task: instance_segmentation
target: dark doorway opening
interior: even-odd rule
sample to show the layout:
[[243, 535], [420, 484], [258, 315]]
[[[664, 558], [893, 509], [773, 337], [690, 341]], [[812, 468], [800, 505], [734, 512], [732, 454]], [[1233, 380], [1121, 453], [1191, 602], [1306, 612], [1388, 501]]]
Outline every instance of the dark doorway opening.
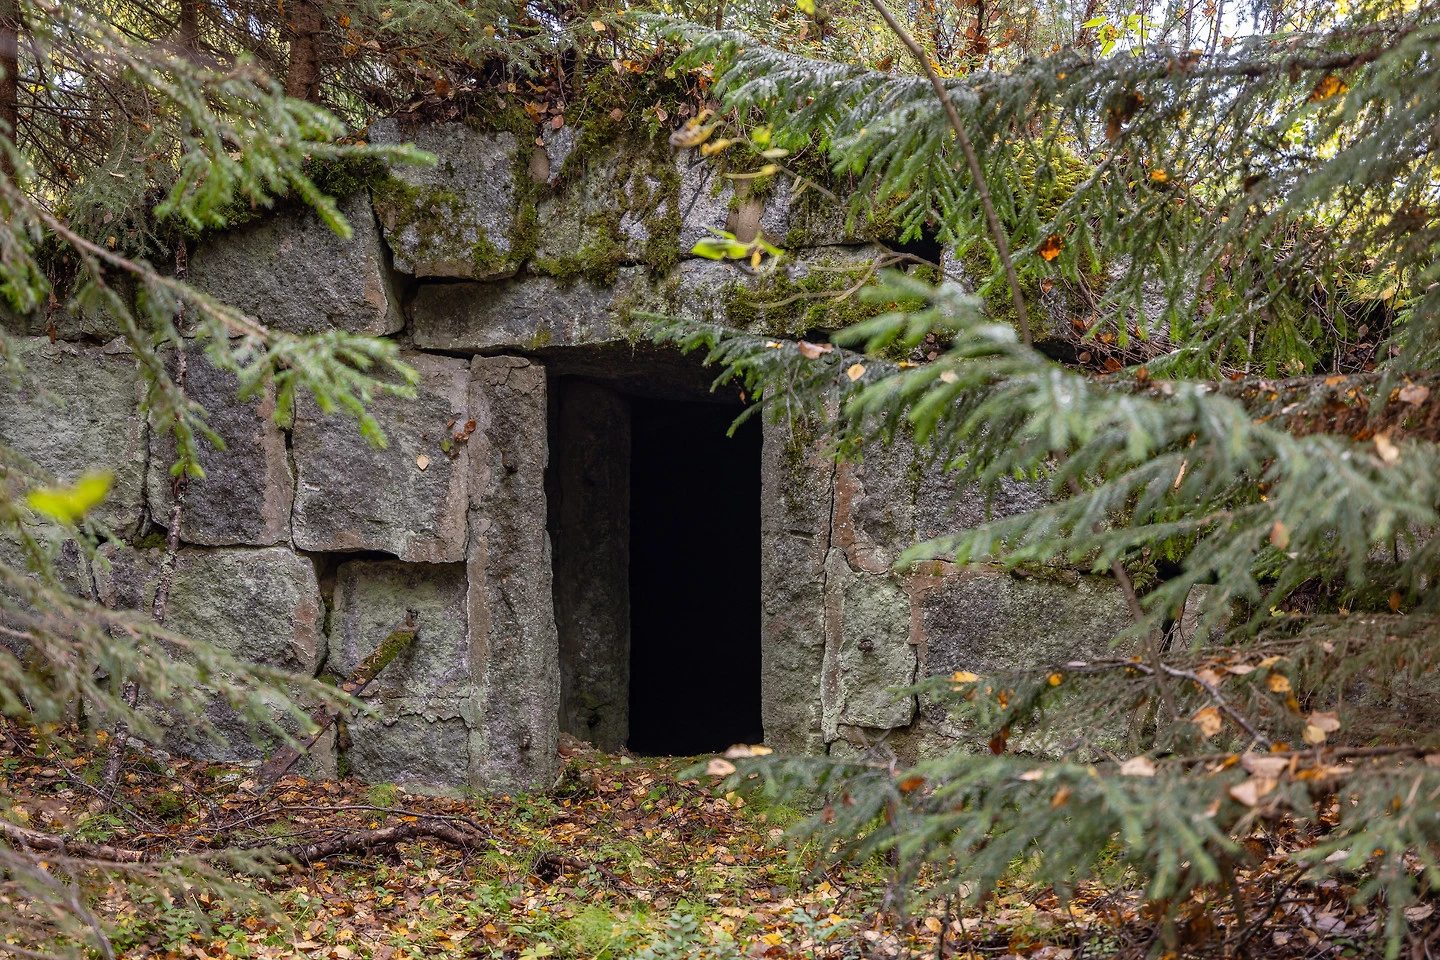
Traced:
[[550, 460], [546, 478], [548, 525], [553, 554], [553, 591], [561, 677], [559, 729], [602, 750], [658, 755], [689, 755], [762, 740], [761, 704], [760, 507], [762, 429], [757, 416], [726, 436], [744, 406], [738, 392], [710, 391], [711, 372], [678, 355], [625, 350], [550, 357]]
[[628, 748], [638, 754], [685, 755], [721, 749], [736, 742], [758, 743], [762, 740], [760, 670], [760, 481], [761, 434], [758, 416], [726, 435], [740, 409], [726, 404], [634, 399], [631, 403], [630, 562], [629, 587], [631, 623]]

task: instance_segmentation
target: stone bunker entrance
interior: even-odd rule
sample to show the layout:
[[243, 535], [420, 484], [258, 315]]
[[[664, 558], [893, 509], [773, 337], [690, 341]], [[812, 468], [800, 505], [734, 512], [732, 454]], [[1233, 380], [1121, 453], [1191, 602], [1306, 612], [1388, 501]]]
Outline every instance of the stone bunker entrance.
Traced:
[[709, 393], [707, 377], [679, 359], [633, 357], [627, 347], [623, 360], [562, 365], [550, 382], [550, 465], [547, 477], [561, 679], [560, 730], [602, 748], [652, 755], [686, 755], [721, 749], [734, 742], [761, 742], [760, 541], [761, 431], [758, 416], [726, 435], [743, 406], [738, 395]]

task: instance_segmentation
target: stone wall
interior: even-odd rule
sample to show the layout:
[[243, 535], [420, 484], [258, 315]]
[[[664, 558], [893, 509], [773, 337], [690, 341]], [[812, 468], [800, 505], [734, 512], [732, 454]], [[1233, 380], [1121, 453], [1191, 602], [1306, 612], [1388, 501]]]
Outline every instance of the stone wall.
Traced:
[[[383, 450], [367, 445], [352, 422], [300, 401], [291, 426], [275, 424], [273, 395], [236, 401], [233, 380], [191, 355], [188, 386], [227, 445], [204, 453], [205, 479], [192, 482], [181, 521], [181, 550], [170, 606], [173, 625], [256, 661], [343, 678], [413, 609], [419, 621], [418, 639], [369, 691], [371, 712], [348, 719], [315, 763], [372, 780], [494, 789], [549, 787], [557, 775], [557, 738], [562, 729], [611, 749], [624, 746], [627, 663], [625, 396], [705, 398], [709, 376], [694, 363], [642, 344], [637, 310], [683, 313], [769, 333], [794, 334], [852, 319], [814, 294], [852, 286], [876, 257], [876, 229], [848, 231], [833, 204], [793, 199], [783, 185], [766, 197], [742, 197], [705, 161], [657, 142], [587, 145], [548, 128], [539, 141], [454, 123], [403, 129], [388, 121], [371, 129], [375, 140], [411, 140], [440, 157], [437, 167], [397, 170], [341, 204], [355, 234], [342, 242], [310, 214], [289, 210], [205, 240], [191, 259], [191, 279], [276, 329], [299, 332], [341, 329], [395, 338], [422, 379], [417, 400], [380, 399], [372, 410], [391, 441]], [[941, 565], [902, 575], [890, 570], [897, 553], [912, 541], [979, 520], [987, 508], [895, 448], [840, 467], [782, 426], [766, 424], [762, 456], [762, 685], [765, 739], [783, 751], [853, 751], [882, 738], [908, 755], [958, 736], [935, 708], [894, 690], [930, 673], [1068, 658], [1103, 643], [1124, 624], [1124, 605], [1113, 583], [1062, 571], [1031, 579]], [[116, 487], [98, 516], [111, 533], [102, 568], [86, 579], [105, 603], [142, 604], [170, 507], [169, 450], [145, 421], [137, 364], [103, 319], [11, 317], [29, 379], [0, 387], [0, 439], [61, 481], [101, 465], [116, 470]], [[766, 233], [792, 250], [780, 272], [764, 277], [686, 254], [707, 228]], [[238, 729], [228, 744], [175, 743], [208, 757], [253, 757]], [[582, 377], [590, 384], [556, 404], [554, 377]], [[1034, 504], [1040, 492], [1017, 484], [1002, 508]], [[552, 471], [552, 431], [577, 447]], [[568, 545], [552, 566], [551, 535]], [[236, 728], [217, 704], [216, 726]]]

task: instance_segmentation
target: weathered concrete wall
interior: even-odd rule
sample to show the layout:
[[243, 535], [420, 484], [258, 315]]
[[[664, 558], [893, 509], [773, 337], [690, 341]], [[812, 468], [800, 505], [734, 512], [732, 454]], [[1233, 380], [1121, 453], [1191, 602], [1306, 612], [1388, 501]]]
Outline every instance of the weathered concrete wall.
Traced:
[[[873, 224], [847, 231], [837, 204], [776, 189], [765, 197], [741, 197], [704, 160], [658, 141], [577, 147], [575, 135], [548, 129], [535, 139], [453, 123], [407, 129], [386, 121], [370, 131], [377, 141], [411, 140], [440, 156], [435, 168], [399, 170], [342, 202], [355, 234], [341, 241], [310, 214], [288, 211], [204, 240], [191, 259], [191, 279], [280, 331], [350, 330], [396, 338], [422, 379], [416, 401], [377, 400], [372, 411], [390, 439], [383, 450], [367, 445], [350, 419], [325, 416], [303, 397], [289, 426], [275, 423], [273, 393], [238, 402], [233, 381], [189, 349], [188, 391], [208, 408], [227, 449], [204, 452], [205, 478], [191, 482], [179, 529], [182, 547], [170, 603], [172, 625], [257, 662], [344, 678], [408, 613], [417, 614], [418, 639], [368, 693], [372, 711], [346, 720], [317, 763], [373, 780], [497, 789], [549, 787], [557, 776], [557, 737], [562, 728], [611, 749], [624, 746], [628, 668], [626, 396], [690, 396], [708, 377], [642, 344], [641, 310], [684, 314], [770, 334], [796, 334], [852, 321], [868, 308], [819, 295], [854, 287], [881, 254]], [[767, 741], [782, 750], [847, 752], [882, 739], [906, 753], [961, 736], [934, 707], [896, 690], [927, 674], [1063, 659], [1102, 644], [1124, 624], [1124, 606], [1113, 583], [1061, 571], [1030, 579], [940, 565], [901, 575], [890, 567], [912, 541], [982, 520], [988, 505], [961, 494], [903, 448], [870, 452], [862, 462], [836, 466], [816, 439], [766, 425], [762, 469], [762, 710]], [[171, 517], [170, 444], [141, 413], [143, 382], [134, 359], [104, 319], [68, 313], [46, 319], [10, 318], [29, 379], [0, 385], [0, 439], [62, 482], [98, 466], [116, 470], [115, 490], [98, 515], [113, 539], [93, 584], [104, 602], [139, 608], [154, 583], [155, 548]], [[766, 234], [792, 250], [781, 269], [764, 275], [687, 255], [709, 228]], [[229, 743], [201, 743], [179, 728], [173, 740], [204, 756], [246, 758], [257, 752], [220, 703], [210, 718]], [[1016, 483], [997, 508], [1012, 511], [1038, 502], [1038, 490]], [[549, 393], [559, 376], [574, 384], [556, 405]], [[561, 443], [562, 463], [548, 476], [551, 443]], [[553, 570], [551, 533], [566, 546]]]

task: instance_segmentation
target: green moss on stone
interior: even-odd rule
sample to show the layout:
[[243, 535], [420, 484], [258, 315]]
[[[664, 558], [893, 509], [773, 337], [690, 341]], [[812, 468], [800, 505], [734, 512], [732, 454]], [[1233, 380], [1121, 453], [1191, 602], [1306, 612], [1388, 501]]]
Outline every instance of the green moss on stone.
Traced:
[[724, 319], [728, 325], [753, 332], [795, 337], [816, 329], [835, 330], [872, 318], [882, 312], [881, 306], [865, 303], [858, 295], [858, 291], [848, 293], [864, 276], [866, 268], [858, 266], [850, 270], [820, 272], [813, 270], [804, 277], [795, 280], [779, 269], [754, 285], [735, 284], [723, 296]]
[[[402, 237], [414, 236], [415, 240], [414, 256], [417, 260], [468, 261], [475, 265], [477, 274], [494, 273], [496, 267], [517, 259], [513, 248], [508, 252], [502, 251], [480, 226], [472, 223], [463, 197], [449, 187], [412, 184], [393, 176], [388, 176], [371, 187], [376, 207], [389, 230]], [[457, 225], [463, 225], [459, 229], [476, 234], [472, 240], [457, 233]]]

